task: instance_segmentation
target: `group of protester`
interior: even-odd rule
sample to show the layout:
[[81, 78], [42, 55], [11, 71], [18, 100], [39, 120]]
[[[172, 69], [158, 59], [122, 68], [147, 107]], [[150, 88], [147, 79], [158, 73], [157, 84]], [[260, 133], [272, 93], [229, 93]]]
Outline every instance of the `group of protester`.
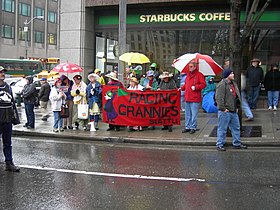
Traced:
[[[183, 99], [181, 105], [181, 109], [185, 111], [185, 125], [182, 132], [192, 134], [196, 132], [198, 110], [203, 97], [208, 93], [215, 89], [215, 99], [218, 111], [217, 148], [218, 151], [225, 151], [226, 134], [229, 127], [232, 135], [232, 143], [234, 148], [241, 149], [245, 149], [248, 147], [240, 142], [240, 124], [237, 110], [241, 105], [245, 113], [246, 117], [250, 120], [254, 118], [250, 109], [255, 109], [261, 86], [263, 83], [268, 95], [268, 109], [277, 111], [280, 87], [280, 74], [278, 65], [272, 65], [271, 70], [266, 73], [265, 78], [260, 65], [261, 63], [259, 59], [252, 59], [251, 66], [247, 69], [246, 76], [244, 75], [240, 94], [240, 92], [234, 78], [234, 73], [230, 68], [225, 68], [222, 74], [222, 79], [215, 87], [212, 76], [205, 79], [204, 75], [199, 72], [195, 61], [190, 61], [188, 74], [180, 74], [174, 76], [168, 72], [163, 72], [160, 76], [158, 71], [155, 71], [155, 65], [146, 73], [145, 77], [138, 77], [134, 74], [129, 78], [130, 82], [128, 90], [137, 90], [141, 91], [150, 90], [164, 90], [181, 89]], [[31, 76], [26, 77], [26, 84], [23, 89], [22, 95], [26, 113], [27, 121], [24, 125], [26, 128], [31, 129], [35, 127], [35, 123], [34, 106], [38, 97], [40, 100], [40, 105], [43, 115], [41, 120], [46, 121], [49, 116], [47, 109], [48, 101], [50, 100], [54, 118], [53, 129], [54, 132], [61, 132], [67, 129], [77, 129], [81, 126], [84, 130], [88, 130], [89, 121], [97, 131], [101, 108], [101, 103], [102, 85], [106, 84], [110, 86], [125, 87], [118, 79], [116, 72], [111, 72], [104, 77], [99, 69], [97, 69], [88, 75], [89, 84], [85, 84], [81, 75], [75, 75], [71, 81], [65, 74], [56, 80], [52, 88], [44, 77], [40, 80], [42, 85], [38, 95]], [[4, 81], [6, 69], [0, 66], [0, 134], [2, 137], [6, 168], [7, 171], [19, 172], [20, 168], [14, 165], [12, 155], [11, 137], [13, 124], [18, 124], [15, 119], [18, 115], [12, 93], [11, 87]], [[84, 104], [89, 106], [89, 116], [83, 118], [79, 117], [79, 105]], [[63, 105], [66, 106], [69, 112], [67, 117], [63, 118], [61, 113]], [[120, 126], [109, 123], [109, 128], [106, 130], [120, 130]], [[128, 129], [132, 131], [138, 130], [141, 131], [144, 129], [140, 126], [132, 126]], [[172, 125], [165, 125], [162, 129], [172, 132]], [[248, 97], [248, 104], [246, 100], [246, 92]], [[244, 81], [248, 81], [246, 86]]]

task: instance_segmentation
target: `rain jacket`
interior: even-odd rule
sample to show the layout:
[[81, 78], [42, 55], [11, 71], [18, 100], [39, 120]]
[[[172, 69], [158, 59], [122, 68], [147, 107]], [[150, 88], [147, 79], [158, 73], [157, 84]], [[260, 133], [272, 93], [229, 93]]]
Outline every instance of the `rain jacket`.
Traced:
[[37, 96], [38, 96], [36, 89], [35, 83], [34, 85], [33, 82], [33, 77], [30, 76], [25, 78], [28, 80], [28, 84], [25, 85], [22, 92], [23, 102], [26, 104], [35, 104]]
[[[79, 104], [83, 103], [85, 104], [87, 103], [86, 98], [86, 90], [87, 86], [82, 80], [79, 85], [75, 84], [73, 86], [71, 91], [71, 95], [74, 97], [73, 100], [74, 104]], [[76, 90], [78, 90], [81, 92], [78, 94], [76, 94]]]
[[61, 107], [64, 102], [64, 100], [62, 96], [60, 95], [59, 90], [56, 86], [52, 87], [49, 98], [51, 102], [52, 111], [61, 111]]
[[164, 82], [164, 80], [161, 80], [160, 84], [159, 86], [160, 90], [168, 90], [177, 89], [175, 81], [171, 78], [169, 78], [168, 82]]
[[[229, 81], [225, 79], [222, 79], [218, 84], [216, 90], [215, 99], [217, 104], [218, 110], [223, 111], [224, 111], [227, 109], [231, 112], [236, 112], [238, 107], [238, 105], [240, 105], [241, 104], [237, 102], [239, 101], [240, 103], [241, 99], [241, 98], [239, 90], [237, 85], [235, 81]], [[234, 88], [236, 92], [236, 97], [234, 97], [232, 93], [231, 82], [234, 86]]]
[[215, 91], [216, 87], [216, 86], [213, 80], [212, 81], [211, 83], [210, 80], [210, 79], [214, 79], [214, 77], [212, 76], [207, 76], [206, 79], [206, 87], [202, 90], [202, 94], [203, 96], [212, 91]]
[[47, 101], [49, 100], [49, 96], [50, 94], [51, 88], [48, 82], [47, 82], [41, 86], [39, 93], [39, 97], [40, 101], [48, 102]]
[[101, 108], [101, 102], [102, 96], [101, 98], [102, 90], [101, 85], [100, 83], [96, 81], [94, 85], [94, 87], [91, 82], [88, 85], [86, 89], [86, 95], [88, 100], [89, 108], [90, 109], [94, 108], [93, 107], [93, 103], [97, 103], [98, 107]]
[[[202, 99], [201, 92], [206, 86], [206, 82], [203, 74], [196, 69], [192, 72], [190, 72], [188, 73], [184, 84], [181, 88], [185, 93], [184, 97], [186, 102], [197, 102], [197, 103], [201, 102]], [[195, 90], [190, 89], [192, 88], [190, 87], [195, 86]]]
[[[147, 78], [143, 78], [145, 79], [141, 79], [140, 82], [140, 84], [145, 88], [143, 90], [145, 91], [147, 88], [146, 89], [147, 83], [148, 85], [150, 80]], [[152, 86], [151, 90], [157, 90], [158, 88], [158, 83], [156, 79], [154, 77], [153, 79], [152, 85], [151, 88]]]

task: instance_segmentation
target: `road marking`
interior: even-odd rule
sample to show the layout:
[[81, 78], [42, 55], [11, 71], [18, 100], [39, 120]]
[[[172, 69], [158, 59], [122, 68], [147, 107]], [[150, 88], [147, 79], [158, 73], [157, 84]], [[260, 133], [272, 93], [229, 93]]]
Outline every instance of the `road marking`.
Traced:
[[58, 169], [54, 168], [37, 166], [23, 165], [19, 165], [19, 167], [23, 168], [39, 170], [48, 171], [53, 171], [65, 173], [80, 174], [88, 175], [103, 176], [111, 177], [126, 178], [142, 179], [151, 180], [173, 181], [176, 182], [188, 182], [192, 181], [199, 182], [205, 182], [205, 179], [195, 178], [185, 178], [167, 177], [147, 176], [142, 175], [138, 175], [120, 174], [111, 173], [93, 172], [85, 171], [66, 169]]

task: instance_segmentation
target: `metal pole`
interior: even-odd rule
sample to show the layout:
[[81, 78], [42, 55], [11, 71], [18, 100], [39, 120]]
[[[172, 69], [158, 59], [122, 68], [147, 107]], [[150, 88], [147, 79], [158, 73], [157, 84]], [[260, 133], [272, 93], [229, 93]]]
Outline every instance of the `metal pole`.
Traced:
[[[119, 55], [121, 55], [126, 52], [126, 25], [127, 7], [127, 1], [125, 0], [120, 0], [119, 3], [119, 34], [118, 38], [119, 50]], [[124, 83], [124, 76], [125, 68], [125, 64], [124, 62], [119, 60], [118, 65], [118, 77], [120, 81]]]
[[24, 27], [25, 37], [25, 57], [27, 60], [27, 50], [28, 52], [27, 46], [28, 48], [27, 43], [27, 38], [28, 32], [27, 19], [24, 23]]

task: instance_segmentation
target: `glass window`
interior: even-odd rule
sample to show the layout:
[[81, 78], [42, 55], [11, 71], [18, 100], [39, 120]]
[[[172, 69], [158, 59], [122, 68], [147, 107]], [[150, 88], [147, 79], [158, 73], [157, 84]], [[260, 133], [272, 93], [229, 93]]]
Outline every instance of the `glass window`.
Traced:
[[56, 45], [56, 34], [53, 34], [49, 33], [48, 36], [48, 43], [54, 45]]
[[15, 11], [15, 1], [13, 0], [2, 0], [2, 10], [5, 11], [14, 13]]
[[24, 33], [24, 28], [21, 28], [20, 26], [19, 31], [19, 40], [25, 40], [25, 37], [26, 33], [27, 33], [27, 40], [30, 41], [30, 31], [28, 28], [28, 32], [25, 32]]
[[34, 14], [36, 14], [33, 16], [44, 16], [45, 12], [43, 8], [36, 7], [34, 10]]
[[31, 16], [31, 6], [27, 4], [21, 3], [19, 3], [19, 14], [25, 16]]
[[2, 25], [2, 36], [3, 38], [7, 38], [14, 39], [14, 26], [6, 25]]
[[39, 31], [35, 31], [35, 42], [38, 43], [44, 43], [44, 32]]
[[48, 21], [54, 23], [58, 22], [57, 21], [57, 14], [54, 12], [48, 11]]

